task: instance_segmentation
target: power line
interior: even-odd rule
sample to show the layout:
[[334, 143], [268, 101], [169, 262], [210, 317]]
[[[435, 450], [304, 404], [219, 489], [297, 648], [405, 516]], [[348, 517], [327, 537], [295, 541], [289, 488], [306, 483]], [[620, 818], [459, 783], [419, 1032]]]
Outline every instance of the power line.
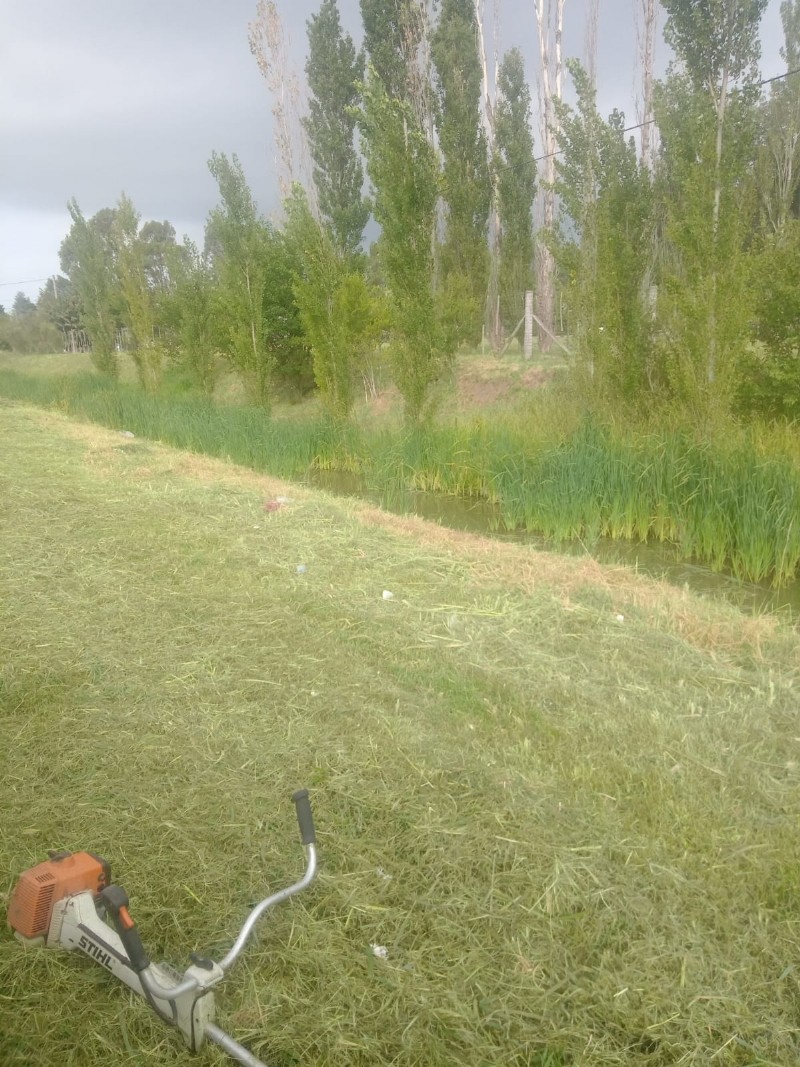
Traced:
[[[770, 83], [782, 80], [789, 77], [800, 73], [800, 67], [782, 74], [763, 79], [756, 84], [760, 87]], [[621, 132], [625, 134], [655, 123], [656, 120], [653, 118], [625, 128]], [[534, 158], [534, 162], [539, 162], [558, 155], [563, 154], [563, 150], [557, 150]], [[504, 170], [515, 169], [521, 164], [508, 164], [497, 169]]]
[[31, 284], [38, 282], [46, 281], [53, 275], [49, 275], [45, 277], [7, 282], [0, 282], [0, 288], [5, 287], [11, 287], [19, 285]]

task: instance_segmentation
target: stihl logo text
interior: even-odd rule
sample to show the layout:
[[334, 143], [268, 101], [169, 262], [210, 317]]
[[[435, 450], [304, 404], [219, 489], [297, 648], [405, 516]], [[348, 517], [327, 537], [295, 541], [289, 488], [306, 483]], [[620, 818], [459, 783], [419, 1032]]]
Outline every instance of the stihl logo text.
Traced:
[[86, 936], [82, 935], [79, 940], [79, 948], [92, 958], [108, 969], [112, 970], [112, 958], [109, 953], [103, 950]]

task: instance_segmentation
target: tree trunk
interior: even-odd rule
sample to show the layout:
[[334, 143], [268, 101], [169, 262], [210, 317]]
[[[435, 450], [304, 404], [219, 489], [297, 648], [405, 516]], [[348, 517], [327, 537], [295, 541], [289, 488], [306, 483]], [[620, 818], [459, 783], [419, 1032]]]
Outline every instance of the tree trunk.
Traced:
[[635, 9], [637, 13], [636, 24], [639, 53], [639, 61], [641, 65], [641, 99], [637, 101], [637, 119], [642, 124], [640, 141], [641, 149], [641, 161], [651, 172], [654, 166], [653, 101], [655, 35], [657, 16], [657, 0], [640, 0], [640, 8]]
[[497, 64], [495, 52], [494, 79], [490, 85], [484, 30], [484, 17], [483, 0], [473, 0], [478, 37], [479, 55], [481, 65], [484, 103], [483, 114], [491, 176], [491, 193], [489, 227], [489, 268], [486, 307], [486, 315], [490, 344], [493, 352], [498, 352], [502, 344], [502, 329], [499, 311], [500, 241], [499, 195], [497, 170], [495, 164], [495, 139], [494, 104], [496, 97]]
[[[709, 315], [709, 344], [707, 368], [707, 380], [710, 385], [715, 381], [717, 368], [717, 339], [716, 335], [717, 325], [716, 309], [717, 291], [717, 250], [721, 200], [721, 168], [723, 144], [723, 135], [729, 75], [728, 67], [724, 66], [719, 101], [715, 100], [717, 120], [716, 141], [714, 197], [712, 217], [712, 288]], [[711, 91], [713, 100], [713, 87]]]
[[[542, 212], [542, 228], [546, 239], [552, 233], [555, 216], [555, 162], [557, 122], [555, 114], [554, 99], [561, 100], [563, 75], [562, 42], [564, 0], [556, 0], [555, 23], [553, 31], [555, 50], [555, 64], [552, 73], [549, 47], [550, 37], [550, 8], [548, 0], [534, 0], [540, 56], [538, 91], [540, 106], [540, 125], [544, 150], [544, 182], [541, 188]], [[540, 235], [536, 251], [537, 293], [537, 318], [542, 321], [547, 330], [539, 328], [539, 344], [543, 352], [549, 351], [552, 343], [550, 335], [555, 330], [555, 264], [552, 254]]]

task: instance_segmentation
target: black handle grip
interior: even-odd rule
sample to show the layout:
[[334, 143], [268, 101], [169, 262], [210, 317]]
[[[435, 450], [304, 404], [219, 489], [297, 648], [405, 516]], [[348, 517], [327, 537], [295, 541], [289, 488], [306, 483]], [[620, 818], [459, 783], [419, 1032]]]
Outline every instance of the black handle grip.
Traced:
[[137, 927], [125, 928], [119, 922], [115, 924], [129, 959], [134, 970], [138, 973], [150, 967], [150, 959], [142, 943]]
[[296, 806], [296, 810], [302, 843], [305, 845], [316, 843], [316, 838], [313, 817], [309, 797], [308, 789], [302, 789], [295, 792], [292, 798]]
[[129, 900], [125, 891], [121, 886], [112, 885], [107, 887], [101, 892], [100, 897], [110, 915], [125, 949], [132, 967], [138, 973], [150, 967], [150, 960], [144, 947], [137, 928], [127, 911]]

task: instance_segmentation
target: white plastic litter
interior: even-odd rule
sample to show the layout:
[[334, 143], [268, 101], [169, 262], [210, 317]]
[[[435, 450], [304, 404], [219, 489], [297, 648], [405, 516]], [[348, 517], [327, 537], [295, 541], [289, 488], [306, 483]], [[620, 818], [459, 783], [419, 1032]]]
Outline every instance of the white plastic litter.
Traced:
[[384, 960], [388, 958], [388, 949], [384, 946], [377, 944], [372, 943], [370, 946], [372, 950], [375, 957]]
[[621, 623], [624, 622], [624, 615], [622, 614], [617, 614], [615, 617], [617, 621]]
[[393, 599], [394, 595], [391, 591], [383, 590], [382, 597], [384, 600], [388, 600]]
[[299, 564], [296, 568], [296, 574], [305, 574], [307, 570], [306, 564]]

